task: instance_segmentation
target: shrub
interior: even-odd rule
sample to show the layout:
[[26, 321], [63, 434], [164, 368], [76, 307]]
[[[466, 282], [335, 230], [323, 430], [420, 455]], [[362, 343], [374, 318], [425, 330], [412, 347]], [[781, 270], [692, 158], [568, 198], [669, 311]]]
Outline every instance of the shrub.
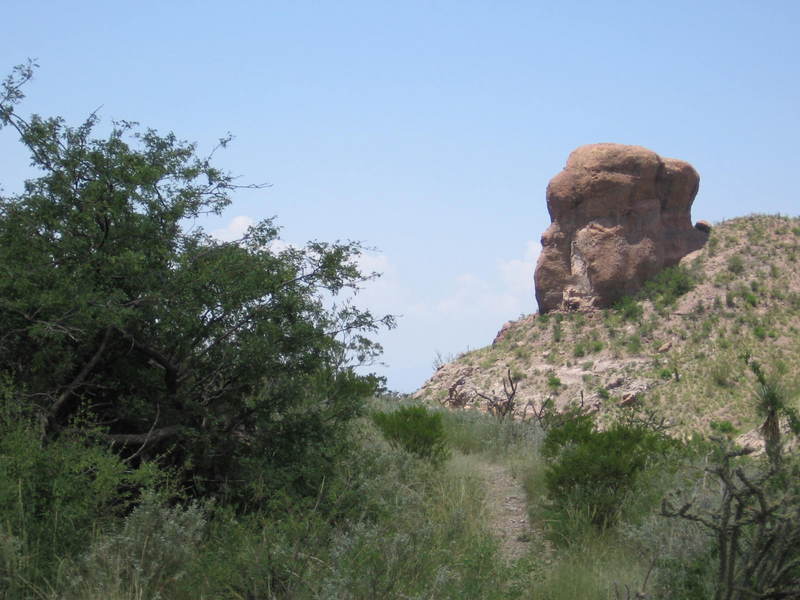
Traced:
[[744, 262], [741, 256], [737, 255], [733, 255], [728, 259], [727, 263], [727, 267], [730, 272], [737, 275], [742, 273], [744, 269]]
[[639, 295], [640, 298], [644, 298], [652, 300], [656, 305], [663, 306], [670, 306], [681, 296], [693, 289], [694, 285], [694, 280], [689, 271], [684, 267], [677, 265], [663, 270], [645, 283]]
[[373, 420], [387, 440], [393, 445], [404, 449], [420, 458], [428, 460], [435, 464], [440, 464], [449, 456], [441, 414], [431, 411], [420, 405], [402, 407], [393, 412], [377, 412], [373, 414]]
[[614, 308], [624, 320], [629, 321], [637, 320], [642, 317], [643, 309], [635, 299], [629, 296], [624, 296], [614, 304]]
[[627, 338], [626, 343], [626, 349], [632, 354], [637, 354], [641, 352], [642, 346], [642, 341], [640, 335], [632, 335]]
[[64, 430], [58, 439], [48, 443], [43, 442], [38, 422], [20, 399], [9, 381], [0, 379], [0, 530], [0, 597], [24, 598], [27, 592], [54, 580], [65, 558], [77, 555], [87, 547], [95, 529], [112, 522], [131, 507], [138, 498], [140, 488], [157, 482], [161, 475], [151, 463], [143, 463], [136, 469], [132, 469], [103, 445], [96, 445], [91, 438], [71, 428]]
[[549, 431], [543, 444], [542, 455], [550, 461], [545, 472], [545, 482], [549, 499], [564, 513], [577, 510], [586, 511], [592, 524], [604, 528], [615, 523], [627, 498], [633, 490], [638, 475], [656, 455], [663, 454], [672, 443], [664, 435], [641, 426], [616, 424], [608, 430], [598, 431], [591, 416], [581, 415]]
[[737, 431], [733, 424], [729, 420], [715, 421], [712, 420], [709, 424], [711, 430], [721, 434], [728, 435], [733, 435], [737, 433]]
[[125, 520], [124, 524], [120, 530], [97, 539], [83, 558], [72, 584], [81, 598], [122, 597], [157, 598], [166, 592], [166, 597], [174, 597], [170, 592], [188, 573], [194, 559], [200, 550], [200, 545], [206, 526], [205, 512], [194, 502], [185, 507], [167, 507], [156, 494], [146, 493], [142, 501]]
[[[553, 325], [553, 339], [556, 343], [562, 341], [563, 337], [563, 331], [562, 324], [560, 319], [556, 318]], [[562, 315], [557, 315], [558, 317]]]
[[556, 390], [562, 385], [561, 379], [554, 375], [549, 375], [548, 377], [547, 384], [551, 389]]

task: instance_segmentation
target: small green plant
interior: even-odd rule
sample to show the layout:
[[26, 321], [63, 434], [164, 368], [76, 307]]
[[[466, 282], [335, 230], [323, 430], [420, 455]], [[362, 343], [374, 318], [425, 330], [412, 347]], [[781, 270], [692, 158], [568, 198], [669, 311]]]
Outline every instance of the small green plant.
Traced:
[[607, 400], [611, 398], [611, 394], [609, 390], [606, 388], [601, 386], [596, 389], [598, 396], [604, 400]]
[[727, 267], [730, 272], [736, 275], [741, 274], [744, 270], [744, 262], [741, 256], [737, 255], [733, 255], [728, 259], [727, 263]]
[[624, 296], [614, 304], [614, 308], [625, 321], [634, 321], [641, 318], [643, 310], [640, 304], [633, 298], [629, 296]]
[[637, 354], [641, 352], [642, 346], [642, 340], [640, 335], [635, 334], [628, 337], [625, 343], [626, 348], [629, 353], [633, 354]]
[[563, 316], [558, 314], [553, 326], [553, 340], [556, 342], [561, 342], [563, 337], [562, 321], [559, 317]]
[[557, 390], [561, 387], [562, 383], [560, 379], [553, 374], [548, 376], [547, 384], [552, 390]]
[[602, 351], [604, 345], [602, 341], [596, 339], [589, 342], [589, 348], [590, 352], [595, 353]]
[[413, 405], [400, 408], [393, 412], [377, 412], [372, 415], [373, 420], [387, 440], [393, 445], [404, 449], [420, 458], [428, 460], [435, 464], [440, 464], [449, 457], [449, 452], [445, 439], [445, 434], [441, 413], [429, 411], [426, 407], [419, 405]]
[[716, 433], [728, 436], [735, 435], [737, 432], [737, 430], [732, 423], [728, 420], [716, 421], [712, 420], [709, 424], [710, 429]]

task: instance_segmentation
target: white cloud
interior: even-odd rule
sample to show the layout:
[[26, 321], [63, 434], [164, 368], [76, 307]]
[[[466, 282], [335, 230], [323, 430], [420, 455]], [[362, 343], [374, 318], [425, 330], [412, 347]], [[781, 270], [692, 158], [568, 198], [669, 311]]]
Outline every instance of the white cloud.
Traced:
[[211, 231], [211, 235], [219, 240], [228, 242], [240, 239], [246, 232], [249, 227], [255, 224], [255, 222], [251, 217], [242, 215], [243, 216], [235, 216], [225, 227]]
[[488, 273], [483, 277], [479, 277], [473, 273], [462, 274], [456, 278], [454, 292], [435, 303], [435, 310], [442, 318], [459, 319], [467, 317], [479, 317], [484, 319], [499, 318], [516, 318], [519, 314], [532, 312], [535, 306], [533, 299], [533, 275], [540, 248], [539, 244], [533, 241], [528, 241], [522, 258], [497, 261], [497, 272]]
[[369, 274], [375, 272], [383, 274], [389, 274], [390, 270], [394, 275], [394, 270], [390, 264], [387, 255], [369, 252], [365, 252], [358, 256], [356, 263], [363, 274]]
[[456, 354], [469, 348], [477, 348], [491, 343], [493, 336], [505, 321], [534, 311], [536, 307], [533, 290], [533, 273], [540, 248], [538, 242], [530, 241], [521, 250], [521, 257], [496, 261], [495, 268], [483, 273], [470, 272], [450, 277], [445, 293], [425, 296], [419, 294], [412, 281], [413, 273], [400, 273], [387, 255], [375, 253], [364, 254], [359, 260], [359, 266], [365, 271], [383, 272], [382, 278], [367, 283], [354, 299], [357, 305], [371, 310], [375, 314], [396, 314], [402, 316], [395, 331], [378, 333], [377, 338], [385, 348], [384, 360], [390, 367], [377, 370], [388, 375], [390, 387], [405, 391], [414, 391], [431, 373], [431, 362], [437, 350], [445, 354]]
[[530, 295], [533, 289], [533, 274], [541, 247], [539, 243], [532, 240], [526, 243], [526, 248], [522, 259], [513, 259], [506, 261], [498, 261], [498, 268], [500, 272], [501, 279], [507, 288], [515, 293], [524, 293]]

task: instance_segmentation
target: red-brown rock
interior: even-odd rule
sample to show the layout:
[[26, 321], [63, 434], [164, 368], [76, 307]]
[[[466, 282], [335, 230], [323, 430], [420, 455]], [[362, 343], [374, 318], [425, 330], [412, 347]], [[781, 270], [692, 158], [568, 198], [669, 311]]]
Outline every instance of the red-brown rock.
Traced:
[[664, 268], [678, 263], [683, 256], [703, 246], [709, 234], [692, 227], [690, 210], [699, 186], [699, 176], [692, 166], [683, 161], [662, 158], [646, 148], [616, 144], [596, 144], [579, 147], [569, 157], [565, 169], [550, 180], [547, 190], [547, 204], [552, 223], [542, 236], [542, 250], [535, 272], [536, 296], [541, 314], [556, 309], [575, 309], [609, 306], [624, 295], [635, 293], [643, 283]]
[[710, 233], [712, 228], [711, 224], [707, 221], [703, 220], [700, 220], [695, 223], [695, 228], [705, 233]]

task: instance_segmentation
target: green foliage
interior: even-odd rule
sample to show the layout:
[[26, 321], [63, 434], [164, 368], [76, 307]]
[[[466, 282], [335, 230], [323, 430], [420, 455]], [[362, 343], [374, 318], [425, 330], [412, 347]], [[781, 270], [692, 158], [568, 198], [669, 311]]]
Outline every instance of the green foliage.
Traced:
[[180, 469], [193, 492], [257, 503], [278, 489], [313, 495], [326, 475], [341, 428], [361, 411], [363, 399], [377, 389], [378, 378], [356, 374], [354, 366], [371, 360], [381, 349], [366, 337], [380, 326], [394, 324], [391, 317], [379, 319], [344, 302], [329, 310], [323, 300], [355, 288], [372, 276], [357, 269], [360, 244], [311, 242], [305, 248], [276, 246], [279, 231], [271, 219], [255, 224], [236, 242], [220, 242], [198, 228], [183, 225], [204, 213], [221, 213], [237, 186], [232, 176], [213, 166], [210, 156], [197, 156], [193, 145], [125, 121], [115, 122], [105, 138], [92, 137], [99, 119], [94, 115], [77, 127], [68, 127], [61, 118], [20, 117], [15, 109], [33, 69], [22, 67], [5, 82], [0, 97], [0, 128], [15, 130], [41, 176], [26, 182], [22, 194], [0, 198], [0, 331], [4, 332], [0, 365], [24, 391], [19, 398], [42, 415], [45, 440], [56, 440], [85, 406], [87, 421], [108, 424], [96, 434], [126, 457], [153, 459]]
[[554, 506], [559, 507], [559, 512], [584, 511], [589, 521], [596, 526], [604, 528], [616, 522], [626, 500], [633, 490], [638, 476], [654, 458], [664, 455], [672, 443], [662, 435], [641, 426], [617, 424], [606, 430], [598, 431], [591, 415], [580, 415], [549, 431], [542, 446], [542, 456], [549, 460], [545, 475], [548, 496]]
[[177, 597], [201, 550], [207, 523], [206, 513], [195, 502], [185, 506], [168, 507], [157, 495], [149, 493], [124, 521], [122, 527], [97, 538], [74, 568], [74, 573], [69, 584], [77, 598], [112, 598], [125, 597], [142, 598]]
[[441, 464], [449, 456], [441, 413], [430, 411], [422, 405], [412, 405], [399, 408], [392, 412], [375, 412], [372, 416], [373, 420], [389, 442], [402, 448], [420, 458], [428, 460], [435, 464]]
[[632, 354], [637, 354], [641, 352], [642, 346], [642, 340], [639, 334], [632, 334], [626, 338], [625, 342], [625, 346], [628, 352]]
[[556, 375], [552, 374], [548, 376], [547, 385], [553, 390], [557, 390], [561, 387], [562, 383], [560, 379]]
[[614, 304], [614, 308], [625, 321], [635, 321], [641, 318], [643, 310], [640, 304], [633, 298], [629, 296], [624, 296]]
[[728, 259], [727, 263], [727, 267], [730, 272], [736, 275], [741, 274], [744, 270], [744, 262], [741, 256], [737, 255], [733, 255]]
[[597, 339], [591, 339], [577, 342], [573, 351], [573, 355], [577, 358], [585, 356], [586, 354], [600, 352], [603, 348], [603, 342]]
[[728, 436], [735, 435], [737, 432], [737, 430], [731, 422], [727, 420], [717, 421], [712, 420], [709, 424], [710, 429], [715, 432], [721, 434]]
[[[712, 597], [716, 600], [744, 600], [748, 598], [795, 598], [800, 585], [800, 496], [797, 482], [799, 473], [796, 458], [786, 462], [778, 461], [768, 454], [767, 460], [752, 461], [746, 458], [753, 450], [733, 448], [729, 441], [720, 439], [718, 449], [706, 470], [721, 490], [712, 503], [701, 503], [693, 499], [680, 499], [679, 509], [674, 503], [675, 497], [663, 500], [662, 516], [697, 523], [709, 531], [712, 546], [694, 575], [698, 583], [713, 581], [713, 589], [703, 597]], [[683, 568], [692, 567], [692, 562], [684, 561]]]
[[691, 274], [688, 269], [680, 265], [677, 265], [663, 270], [646, 282], [638, 296], [644, 298], [652, 300], [656, 306], [666, 307], [674, 304], [677, 299], [694, 288], [695, 282]]
[[65, 428], [57, 440], [43, 444], [39, 426], [29, 407], [19, 400], [21, 395], [6, 378], [0, 384], [0, 535], [2, 542], [0, 561], [4, 566], [0, 580], [0, 597], [4, 591], [11, 597], [23, 597], [23, 589], [30, 585], [39, 586], [54, 576], [65, 556], [78, 556], [88, 546], [94, 528], [113, 522], [136, 502], [142, 488], [159, 482], [163, 478], [152, 464], [142, 463], [136, 468], [131, 468], [86, 432], [73, 427]]
[[553, 325], [553, 341], [558, 343], [562, 341], [563, 335], [562, 318], [561, 320], [562, 315], [558, 314], [555, 319]]
[[446, 411], [442, 414], [447, 443], [452, 449], [466, 455], [483, 454], [493, 457], [502, 456], [512, 453], [529, 454], [536, 449], [541, 438], [541, 431], [533, 420], [509, 419], [499, 420], [477, 411]]
[[780, 420], [784, 418], [787, 422], [790, 430], [795, 436], [800, 435], [800, 414], [789, 404], [787, 394], [777, 375], [773, 374], [769, 375], [765, 372], [759, 363], [746, 357], [748, 363], [756, 378], [757, 383], [756, 387], [757, 413], [763, 420], [761, 430], [765, 443], [765, 449], [773, 468], [778, 468], [782, 462], [783, 452], [783, 447]]
[[680, 265], [666, 268], [644, 283], [643, 288], [633, 297], [625, 295], [614, 304], [615, 311], [626, 321], [637, 321], [641, 319], [644, 310], [638, 301], [645, 299], [651, 300], [657, 309], [663, 309], [673, 305], [677, 299], [692, 289], [695, 284], [694, 278], [688, 269]]

